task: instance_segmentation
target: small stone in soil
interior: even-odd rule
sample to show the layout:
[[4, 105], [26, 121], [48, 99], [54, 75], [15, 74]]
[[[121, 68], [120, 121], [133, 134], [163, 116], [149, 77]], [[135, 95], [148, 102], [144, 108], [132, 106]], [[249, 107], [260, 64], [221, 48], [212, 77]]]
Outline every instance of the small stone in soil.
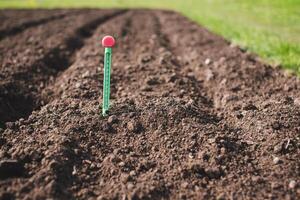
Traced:
[[282, 144], [280, 144], [282, 143], [278, 144], [275, 146], [274, 147], [274, 153], [280, 153], [282, 150]]
[[72, 175], [76, 175], [77, 173], [77, 171], [76, 166], [73, 166], [73, 168]]
[[108, 118], [108, 123], [112, 124], [118, 122], [118, 119], [116, 115], [113, 115]]
[[142, 126], [139, 122], [133, 121], [131, 121], [127, 123], [127, 129], [132, 132], [138, 133], [139, 132], [142, 130]]
[[151, 61], [152, 57], [150, 54], [144, 54], [140, 55], [138, 59], [140, 64], [143, 64]]
[[188, 186], [188, 182], [184, 182], [181, 184], [182, 188], [187, 188]]
[[80, 88], [81, 86], [81, 82], [80, 84], [79, 82], [75, 84], [75, 86], [76, 88]]
[[291, 180], [289, 183], [289, 187], [290, 189], [294, 189], [295, 188], [297, 183], [296, 182], [295, 180]]
[[300, 106], [300, 98], [296, 98], [295, 100], [294, 98], [294, 104]]
[[205, 64], [208, 65], [212, 62], [211, 61], [208, 57], [205, 61]]
[[133, 171], [130, 171], [129, 175], [132, 176], [132, 177], [136, 175], [136, 172], [132, 170]]
[[124, 162], [120, 162], [118, 165], [118, 166], [123, 167], [125, 166], [125, 163]]
[[4, 160], [0, 161], [0, 179], [4, 179], [14, 177], [19, 177], [23, 175], [24, 173], [24, 166], [16, 160]]
[[273, 160], [273, 162], [275, 165], [280, 163], [281, 161], [279, 157], [274, 157]]
[[130, 181], [127, 185], [127, 189], [130, 190], [131, 190], [135, 187], [134, 186]]
[[123, 67], [127, 70], [128, 70], [133, 67], [131, 66], [133, 65], [128, 65], [130, 64], [124, 66], [126, 67]]
[[205, 71], [206, 79], [208, 81], [213, 79], [214, 77], [214, 75], [211, 69], [209, 69]]

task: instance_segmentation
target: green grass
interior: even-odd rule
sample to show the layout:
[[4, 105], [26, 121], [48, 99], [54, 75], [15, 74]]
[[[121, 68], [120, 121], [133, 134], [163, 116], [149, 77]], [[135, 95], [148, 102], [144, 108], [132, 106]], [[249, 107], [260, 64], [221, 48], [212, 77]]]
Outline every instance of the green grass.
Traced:
[[146, 8], [155, 8], [170, 9], [178, 11], [195, 21], [203, 25], [212, 31], [223, 36], [229, 40], [250, 50], [256, 53], [272, 64], [281, 65], [285, 68], [292, 70], [300, 75], [300, 0], [97, 0], [81, 0], [77, 1], [71, 0], [0, 0], [0, 8], [41, 8], [74, 7], [87, 7], [110, 8], [114, 7], [123, 8], [135, 8], [139, 7]]

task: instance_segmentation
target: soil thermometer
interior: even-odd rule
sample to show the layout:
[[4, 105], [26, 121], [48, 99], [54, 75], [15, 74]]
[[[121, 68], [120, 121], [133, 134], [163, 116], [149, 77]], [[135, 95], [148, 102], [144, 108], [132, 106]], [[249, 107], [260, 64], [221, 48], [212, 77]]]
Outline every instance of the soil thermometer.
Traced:
[[111, 36], [105, 36], [102, 40], [102, 45], [105, 49], [104, 56], [104, 69], [103, 88], [103, 95], [102, 114], [104, 116], [106, 116], [109, 109], [110, 99], [110, 82], [111, 66], [112, 48], [115, 44], [115, 39]]

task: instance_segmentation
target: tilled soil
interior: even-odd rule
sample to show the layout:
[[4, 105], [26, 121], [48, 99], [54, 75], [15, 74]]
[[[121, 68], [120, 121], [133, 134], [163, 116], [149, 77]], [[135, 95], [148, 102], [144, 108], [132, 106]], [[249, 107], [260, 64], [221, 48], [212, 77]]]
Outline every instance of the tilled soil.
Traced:
[[[29, 10], [18, 10], [18, 13], [14, 10], [2, 10], [0, 14], [0, 21], [1, 19], [0, 28], [0, 39], [2, 39], [8, 36], [14, 35], [17, 34], [30, 27], [36, 26], [53, 20], [59, 19], [68, 15], [69, 10], [37, 10], [33, 12]], [[73, 11], [69, 13], [72, 14], [77, 13]]]
[[[234, 45], [174, 12], [141, 10], [54, 10], [50, 11], [1, 11], [0, 35], [4, 37], [0, 42], [0, 135], [0, 199], [298, 199], [300, 195], [299, 179], [300, 175], [300, 79], [265, 64], [256, 56]], [[113, 50], [112, 85], [112, 103], [109, 117], [101, 117], [103, 66], [103, 50], [100, 39], [107, 34], [115, 36], [118, 44]], [[8, 23], [11, 31], [3, 32]]]

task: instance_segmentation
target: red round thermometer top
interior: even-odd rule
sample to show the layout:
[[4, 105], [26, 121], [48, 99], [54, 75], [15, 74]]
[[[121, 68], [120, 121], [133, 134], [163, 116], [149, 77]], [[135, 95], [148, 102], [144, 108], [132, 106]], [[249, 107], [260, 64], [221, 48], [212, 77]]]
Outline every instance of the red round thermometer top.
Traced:
[[115, 44], [115, 39], [111, 36], [105, 36], [104, 38], [103, 36], [102, 42], [102, 46], [105, 47], [113, 47]]

